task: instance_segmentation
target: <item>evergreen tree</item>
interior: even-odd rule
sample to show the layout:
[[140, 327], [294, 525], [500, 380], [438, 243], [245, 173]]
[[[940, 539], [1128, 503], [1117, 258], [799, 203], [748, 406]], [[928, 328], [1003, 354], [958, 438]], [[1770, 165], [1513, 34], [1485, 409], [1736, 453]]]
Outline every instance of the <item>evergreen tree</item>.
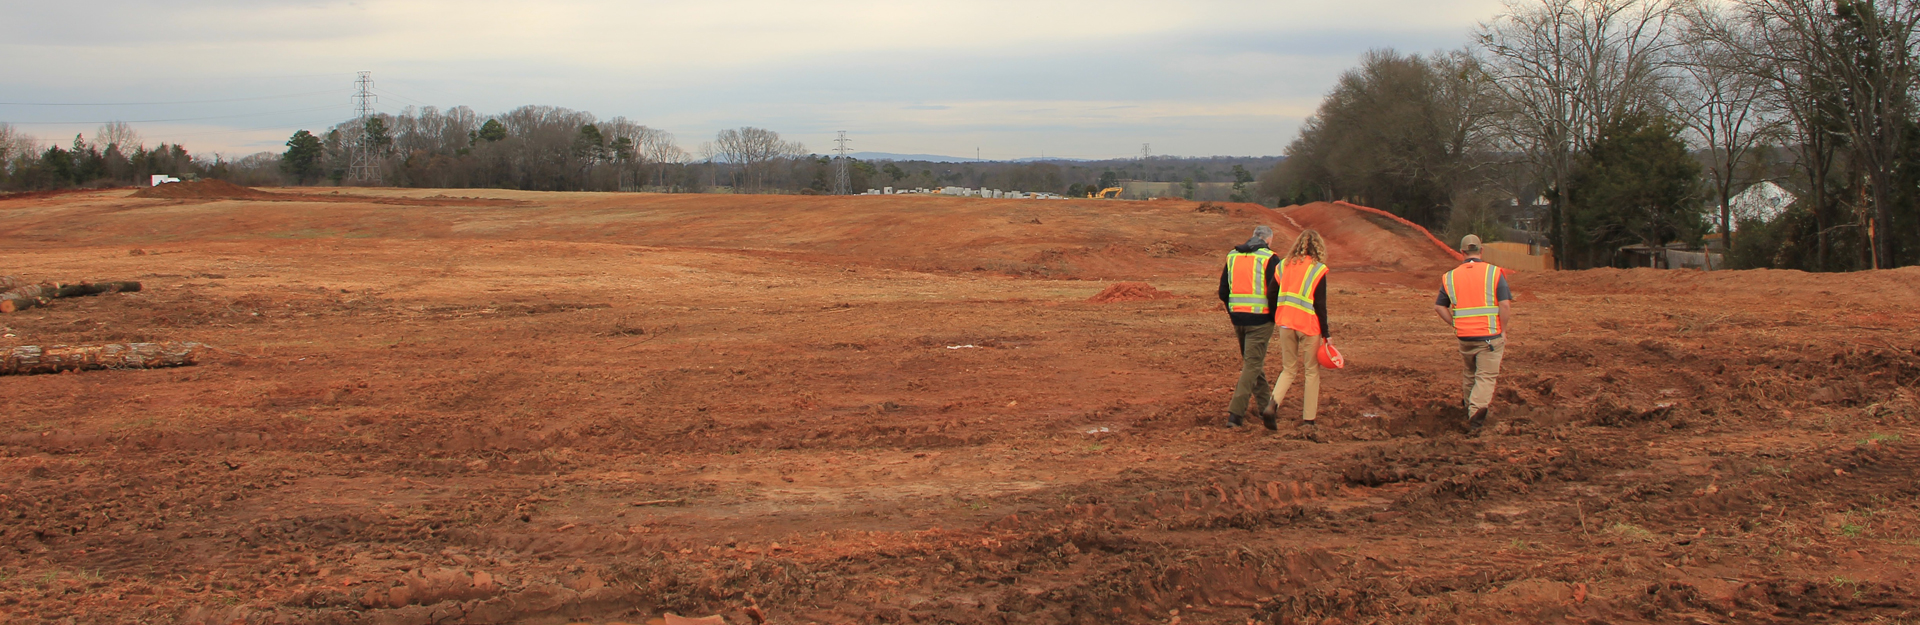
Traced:
[[281, 166], [283, 171], [294, 178], [297, 184], [314, 184], [325, 174], [325, 148], [320, 138], [305, 129], [297, 131], [286, 143], [287, 151], [282, 155]]
[[1656, 246], [1678, 241], [1695, 243], [1706, 227], [1699, 205], [1700, 165], [1679, 135], [1681, 127], [1664, 117], [1634, 114], [1605, 125], [1586, 153], [1569, 186], [1571, 233], [1568, 260], [1591, 266], [1612, 264], [1617, 248], [1635, 243]]

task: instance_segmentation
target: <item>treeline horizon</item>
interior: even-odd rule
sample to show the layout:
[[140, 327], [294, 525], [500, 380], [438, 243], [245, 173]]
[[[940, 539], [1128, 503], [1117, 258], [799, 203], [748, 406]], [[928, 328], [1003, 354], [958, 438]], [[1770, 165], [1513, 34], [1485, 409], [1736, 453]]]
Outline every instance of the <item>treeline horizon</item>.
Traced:
[[[1733, 267], [1844, 271], [1920, 264], [1920, 0], [1509, 0], [1505, 12], [1480, 26], [1468, 47], [1425, 55], [1375, 49], [1342, 77], [1285, 152], [1287, 159], [1261, 177], [1260, 194], [1285, 200], [1346, 199], [1394, 212], [1436, 231], [1497, 237], [1544, 196], [1545, 234], [1564, 268], [1623, 265], [1627, 246], [1702, 245], [1709, 234], [1725, 238]], [[1732, 199], [1763, 181], [1779, 184], [1799, 199], [1779, 214], [1737, 210]]]
[[[524, 106], [499, 115], [481, 116], [465, 106], [448, 109], [407, 107], [400, 112], [344, 121], [320, 132], [298, 130], [288, 139], [286, 152], [261, 152], [236, 159], [189, 157], [182, 146], [165, 146], [173, 158], [162, 163], [116, 156], [140, 150], [137, 132], [123, 124], [105, 125], [92, 141], [76, 135], [70, 148], [46, 147], [0, 123], [0, 189], [12, 191], [145, 184], [149, 174], [216, 178], [250, 186], [383, 186], [429, 188], [494, 188], [551, 191], [617, 191], [824, 194], [833, 192], [835, 165], [829, 156], [817, 154], [771, 130], [752, 127], [725, 130], [688, 150], [669, 133], [618, 117], [602, 120], [590, 113], [551, 106]], [[1253, 201], [1255, 173], [1270, 169], [1281, 157], [1155, 157], [1139, 158], [954, 162], [910, 160], [849, 160], [849, 192], [957, 186], [1082, 196], [1129, 180], [1172, 183], [1165, 195]], [[353, 147], [365, 141], [373, 174], [368, 180], [353, 180]]]

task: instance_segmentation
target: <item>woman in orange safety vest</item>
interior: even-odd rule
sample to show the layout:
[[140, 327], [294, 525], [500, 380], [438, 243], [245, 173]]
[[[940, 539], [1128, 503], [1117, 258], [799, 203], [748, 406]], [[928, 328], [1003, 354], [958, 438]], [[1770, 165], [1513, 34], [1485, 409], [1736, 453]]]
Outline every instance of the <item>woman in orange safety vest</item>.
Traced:
[[1283, 370], [1274, 387], [1268, 410], [1262, 415], [1269, 429], [1277, 429], [1278, 405], [1283, 401], [1295, 377], [1303, 379], [1303, 415], [1300, 427], [1302, 437], [1317, 442], [1324, 440], [1316, 425], [1319, 384], [1319, 368], [1316, 356], [1322, 339], [1330, 337], [1327, 307], [1326, 276], [1327, 245], [1322, 236], [1313, 229], [1302, 231], [1278, 267], [1278, 298], [1275, 322], [1278, 326], [1274, 340], [1281, 345]]

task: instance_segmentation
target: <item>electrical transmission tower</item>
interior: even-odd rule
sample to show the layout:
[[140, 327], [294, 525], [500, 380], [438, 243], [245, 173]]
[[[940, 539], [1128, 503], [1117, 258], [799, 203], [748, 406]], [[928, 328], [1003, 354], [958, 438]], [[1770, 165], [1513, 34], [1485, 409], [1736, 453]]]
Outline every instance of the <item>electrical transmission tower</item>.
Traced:
[[365, 184], [378, 182], [378, 176], [374, 162], [372, 139], [366, 132], [367, 124], [374, 114], [374, 103], [377, 98], [371, 91], [373, 84], [370, 71], [361, 71], [357, 74], [354, 98], [358, 127], [350, 136], [354, 139], [349, 148], [349, 160], [348, 181]]
[[851, 195], [849, 168], [849, 158], [847, 154], [847, 142], [852, 141], [846, 137], [846, 131], [842, 130], [838, 132], [838, 137], [835, 141], [839, 145], [836, 149], [834, 195]]
[[1143, 143], [1142, 147], [1141, 156], [1141, 161], [1150, 160], [1152, 157], [1150, 143]]

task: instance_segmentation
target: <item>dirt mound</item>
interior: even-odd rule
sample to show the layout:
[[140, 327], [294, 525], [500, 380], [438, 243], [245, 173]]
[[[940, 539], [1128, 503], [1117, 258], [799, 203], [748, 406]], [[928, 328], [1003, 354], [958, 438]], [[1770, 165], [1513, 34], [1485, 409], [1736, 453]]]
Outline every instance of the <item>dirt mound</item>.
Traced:
[[1178, 298], [1179, 296], [1171, 292], [1160, 290], [1144, 282], [1124, 282], [1111, 285], [1088, 300], [1092, 303], [1107, 303], [1160, 300]]
[[268, 200], [283, 199], [280, 195], [237, 185], [221, 180], [203, 180], [165, 184], [142, 189], [135, 192], [131, 197], [158, 199], [199, 199], [206, 200], [219, 199]]

